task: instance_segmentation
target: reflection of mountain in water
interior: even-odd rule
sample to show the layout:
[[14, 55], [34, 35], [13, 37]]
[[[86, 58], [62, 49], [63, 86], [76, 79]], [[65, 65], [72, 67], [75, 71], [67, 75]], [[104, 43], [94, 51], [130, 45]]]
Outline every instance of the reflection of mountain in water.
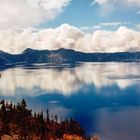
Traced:
[[[0, 94], [7, 95], [7, 96], [12, 95], [14, 95], [16, 90], [20, 90], [22, 89], [28, 91], [32, 91], [30, 96], [41, 94], [40, 90], [41, 91], [51, 91], [49, 92], [55, 91], [59, 92], [65, 95], [70, 95], [79, 90], [85, 85], [89, 85], [91, 84], [95, 86], [95, 87], [99, 89], [103, 87], [111, 86], [112, 85], [116, 85], [120, 88], [123, 89], [134, 84], [138, 84], [138, 82], [140, 78], [139, 71], [140, 71], [140, 67], [139, 63], [80, 63], [82, 64], [73, 68], [68, 65], [63, 66], [65, 67], [59, 67], [54, 66], [53, 68], [51, 67], [43, 68], [43, 66], [39, 66], [39, 70], [37, 66], [32, 68], [14, 68], [6, 70], [2, 72], [2, 77], [0, 80]], [[19, 94], [26, 94], [26, 92], [22, 93]]]

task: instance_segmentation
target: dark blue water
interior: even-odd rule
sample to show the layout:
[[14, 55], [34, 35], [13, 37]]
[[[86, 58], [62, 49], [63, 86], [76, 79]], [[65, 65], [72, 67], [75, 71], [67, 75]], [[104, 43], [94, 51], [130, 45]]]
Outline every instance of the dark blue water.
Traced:
[[102, 140], [137, 140], [140, 136], [140, 71], [140, 63], [81, 63], [73, 65], [71, 64], [59, 65], [52, 65], [48, 64], [40, 65], [35, 65], [31, 67], [24, 67], [8, 69], [1, 72], [2, 75], [0, 79], [0, 99], [4, 98], [8, 101], [12, 101], [16, 102], [21, 100], [22, 98], [26, 99], [29, 107], [37, 111], [42, 110], [46, 113], [46, 109], [49, 109], [51, 114], [58, 114], [59, 119], [72, 117], [79, 121], [85, 129], [87, 134], [90, 135], [96, 133], [100, 136]]

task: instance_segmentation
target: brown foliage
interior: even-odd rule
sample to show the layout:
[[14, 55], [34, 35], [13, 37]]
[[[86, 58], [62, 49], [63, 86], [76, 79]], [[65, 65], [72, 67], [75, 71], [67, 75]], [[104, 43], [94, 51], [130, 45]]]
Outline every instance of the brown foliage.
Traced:
[[84, 130], [80, 127], [79, 123], [72, 119], [68, 120], [64, 120], [60, 122], [58, 122], [58, 118], [56, 114], [53, 118], [55, 119], [50, 119], [49, 115], [49, 111], [47, 111], [47, 116], [45, 119], [42, 111], [41, 113], [32, 115], [32, 110], [27, 109], [25, 100], [22, 100], [22, 102], [16, 105], [5, 103], [4, 99], [3, 101], [0, 102], [0, 139], [5, 140], [58, 140], [82, 140], [86, 139], [85, 136]]

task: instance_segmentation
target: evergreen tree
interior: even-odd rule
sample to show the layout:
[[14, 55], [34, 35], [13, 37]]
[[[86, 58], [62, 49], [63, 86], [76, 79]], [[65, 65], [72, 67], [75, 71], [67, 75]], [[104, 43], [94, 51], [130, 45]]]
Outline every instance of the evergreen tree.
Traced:
[[58, 122], [58, 116], [56, 115], [54, 116], [55, 122]]
[[50, 120], [49, 110], [47, 108], [47, 121], [51, 121]]
[[23, 99], [21, 102], [21, 109], [24, 110], [26, 109], [26, 101]]

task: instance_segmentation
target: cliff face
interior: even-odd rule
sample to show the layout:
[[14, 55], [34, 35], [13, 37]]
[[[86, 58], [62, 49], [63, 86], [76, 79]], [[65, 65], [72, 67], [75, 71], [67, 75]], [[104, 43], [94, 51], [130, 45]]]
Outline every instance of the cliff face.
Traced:
[[64, 63], [68, 61], [67, 59], [60, 54], [52, 53], [50, 53], [47, 57], [48, 60], [46, 60], [50, 63]]

